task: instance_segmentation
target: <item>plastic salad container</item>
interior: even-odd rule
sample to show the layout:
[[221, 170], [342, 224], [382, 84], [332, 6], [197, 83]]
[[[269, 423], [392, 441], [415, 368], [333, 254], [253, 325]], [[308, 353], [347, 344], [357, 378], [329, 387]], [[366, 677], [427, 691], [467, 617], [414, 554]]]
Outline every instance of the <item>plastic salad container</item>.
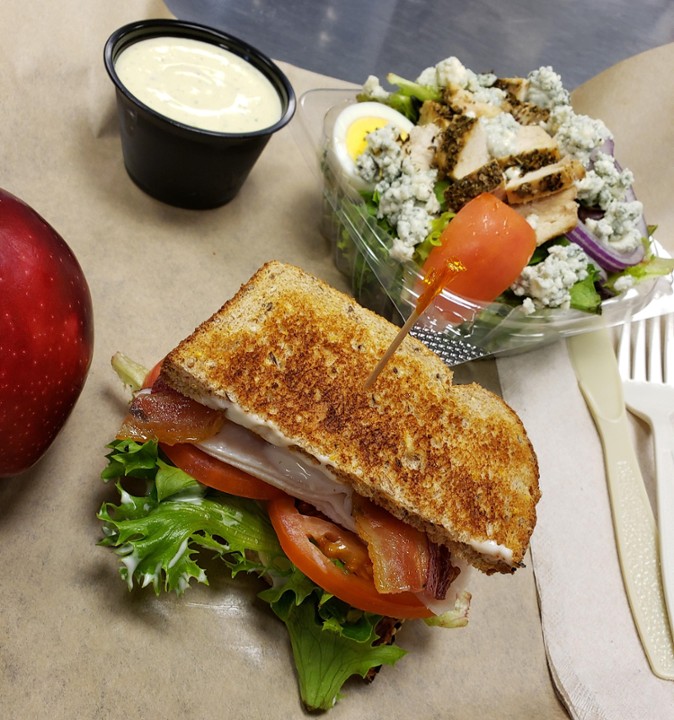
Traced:
[[[321, 232], [330, 242], [336, 267], [350, 281], [352, 293], [358, 302], [400, 326], [415, 307], [418, 296], [414, 289], [423, 281], [418, 268], [414, 263], [403, 264], [389, 257], [390, 238], [378, 226], [360, 195], [341, 181], [339, 173], [334, 172], [327, 141], [336, 118], [347, 105], [355, 103], [359, 88], [349, 89], [318, 89], [305, 92], [299, 99], [296, 132], [302, 135], [299, 144], [323, 191]], [[522, 307], [499, 303], [475, 304], [444, 290], [433, 305], [424, 314], [418, 324], [447, 338], [476, 349], [474, 356], [508, 354], [532, 349], [568, 336], [596, 329], [597, 315], [572, 309], [545, 308], [526, 315]], [[608, 327], [622, 323], [641, 310], [656, 297], [673, 292], [670, 276], [643, 281], [619, 295], [602, 301], [601, 318]], [[443, 304], [455, 308], [452, 313], [439, 311]], [[658, 255], [668, 255], [656, 242], [655, 250]]]

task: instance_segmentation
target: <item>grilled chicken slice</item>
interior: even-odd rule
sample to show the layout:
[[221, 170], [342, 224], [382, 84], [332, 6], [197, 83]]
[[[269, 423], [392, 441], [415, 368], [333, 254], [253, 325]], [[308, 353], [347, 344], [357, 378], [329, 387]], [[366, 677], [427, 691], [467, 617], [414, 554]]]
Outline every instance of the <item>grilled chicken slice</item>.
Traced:
[[494, 104], [480, 101], [476, 99], [474, 94], [464, 89], [457, 89], [450, 86], [443, 91], [443, 101], [457, 114], [467, 114], [473, 117], [494, 117], [498, 115], [502, 112], [502, 108]]
[[522, 102], [525, 98], [528, 85], [528, 81], [524, 78], [518, 77], [511, 77], [509, 78], [498, 78], [494, 84], [494, 86], [505, 91], [508, 96], [515, 100]]
[[559, 192], [529, 203], [514, 205], [513, 208], [531, 224], [535, 231], [537, 244], [539, 245], [572, 229], [577, 225], [578, 221], [576, 198], [576, 188], [573, 186]]
[[434, 124], [440, 128], [445, 129], [452, 119], [455, 114], [445, 105], [439, 102], [431, 100], [425, 100], [422, 105], [419, 112], [419, 116], [418, 125]]
[[513, 148], [509, 155], [499, 158], [499, 162], [504, 169], [518, 166], [523, 174], [536, 170], [546, 165], [554, 164], [560, 161], [562, 155], [556, 142], [542, 127], [534, 125], [521, 125], [518, 129]]
[[475, 171], [451, 182], [445, 190], [444, 195], [449, 210], [456, 212], [471, 199], [484, 192], [491, 192], [498, 195], [504, 183], [504, 177], [502, 169], [498, 162], [494, 160], [482, 166]]
[[472, 173], [490, 162], [486, 132], [476, 118], [463, 115], [457, 115], [448, 123], [438, 139], [435, 158], [435, 164], [441, 177], [447, 177], [453, 179], [459, 179]]
[[549, 118], [550, 112], [547, 108], [542, 108], [532, 103], [518, 100], [515, 96], [509, 96], [504, 104], [503, 110], [511, 113], [517, 121], [524, 125], [536, 125], [546, 122]]
[[575, 181], [583, 177], [585, 172], [581, 163], [573, 159], [566, 158], [561, 161], [551, 165], [547, 165], [518, 177], [509, 180], [506, 184], [505, 189], [507, 201], [512, 205], [524, 203], [539, 199], [573, 186]]

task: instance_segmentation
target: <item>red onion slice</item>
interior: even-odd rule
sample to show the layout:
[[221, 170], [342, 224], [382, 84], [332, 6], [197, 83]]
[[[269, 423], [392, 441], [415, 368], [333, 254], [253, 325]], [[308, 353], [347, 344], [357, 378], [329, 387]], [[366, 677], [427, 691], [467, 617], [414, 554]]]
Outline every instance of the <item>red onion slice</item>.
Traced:
[[581, 247], [589, 257], [593, 260], [602, 268], [608, 272], [618, 272], [637, 264], [644, 259], [645, 251], [641, 244], [633, 251], [625, 253], [616, 251], [608, 247], [597, 238], [587, 227], [583, 222], [579, 221], [574, 229], [565, 233], [568, 239]]

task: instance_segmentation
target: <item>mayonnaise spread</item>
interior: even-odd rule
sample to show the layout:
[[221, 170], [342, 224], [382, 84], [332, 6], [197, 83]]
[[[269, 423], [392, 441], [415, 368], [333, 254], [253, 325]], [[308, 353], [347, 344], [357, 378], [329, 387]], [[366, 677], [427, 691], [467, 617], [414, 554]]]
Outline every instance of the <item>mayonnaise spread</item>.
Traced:
[[122, 51], [115, 62], [115, 69], [122, 84], [141, 102], [166, 117], [192, 127], [211, 131], [236, 134], [257, 131], [271, 126], [281, 118], [282, 108], [280, 96], [268, 78], [258, 69], [235, 54], [213, 44], [192, 39], [167, 36], [150, 38], [136, 42]]

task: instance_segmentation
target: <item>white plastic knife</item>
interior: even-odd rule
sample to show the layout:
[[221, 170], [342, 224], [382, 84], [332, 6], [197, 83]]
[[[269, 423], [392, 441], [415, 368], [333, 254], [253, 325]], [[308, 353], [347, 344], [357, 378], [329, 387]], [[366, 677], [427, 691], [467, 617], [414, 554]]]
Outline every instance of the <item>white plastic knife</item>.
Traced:
[[674, 646], [669, 627], [659, 569], [658, 557], [657, 530], [653, 513], [630, 436], [618, 367], [609, 332], [598, 317], [597, 330], [566, 338], [569, 353], [580, 388], [594, 419], [602, 443], [615, 536], [626, 593], [637, 630], [653, 673], [663, 679], [674, 680]]

